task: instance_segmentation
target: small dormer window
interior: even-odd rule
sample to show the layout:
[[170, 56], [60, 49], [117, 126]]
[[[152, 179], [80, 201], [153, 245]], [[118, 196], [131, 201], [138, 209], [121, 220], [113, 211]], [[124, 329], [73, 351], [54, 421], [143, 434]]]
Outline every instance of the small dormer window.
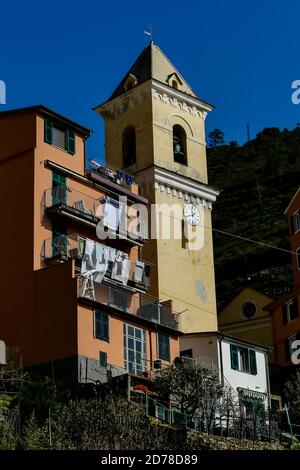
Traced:
[[136, 76], [132, 74], [129, 74], [124, 83], [124, 91], [126, 92], [135, 87], [138, 83]]
[[178, 74], [176, 73], [172, 73], [172, 74], [168, 76], [167, 81], [168, 85], [175, 89], [180, 90], [181, 87], [183, 83]]

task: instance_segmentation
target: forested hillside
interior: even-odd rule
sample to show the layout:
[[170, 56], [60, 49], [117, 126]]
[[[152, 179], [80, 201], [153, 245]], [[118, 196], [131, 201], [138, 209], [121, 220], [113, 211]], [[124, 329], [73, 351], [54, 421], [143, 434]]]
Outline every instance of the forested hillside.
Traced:
[[[224, 145], [222, 133], [218, 130], [210, 133], [209, 138], [208, 158], [209, 184], [222, 190], [213, 210], [213, 227], [217, 229], [289, 250], [287, 217], [283, 214], [285, 209], [300, 184], [300, 128], [298, 124], [295, 129], [281, 131], [277, 128], [266, 128], [254, 138], [240, 147], [235, 141]], [[243, 286], [248, 285], [266, 292], [272, 296], [277, 296], [292, 285], [290, 254], [214, 232], [214, 246], [217, 292], [219, 308], [236, 292]]]

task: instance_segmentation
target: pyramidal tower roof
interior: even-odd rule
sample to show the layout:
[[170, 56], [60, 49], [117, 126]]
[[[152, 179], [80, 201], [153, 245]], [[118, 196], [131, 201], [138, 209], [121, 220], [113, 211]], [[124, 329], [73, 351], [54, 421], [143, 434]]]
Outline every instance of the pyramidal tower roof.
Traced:
[[108, 100], [110, 100], [124, 93], [124, 85], [129, 74], [133, 75], [136, 79], [138, 84], [143, 83], [150, 79], [153, 79], [166, 84], [171, 76], [175, 74], [181, 82], [181, 91], [182, 91], [194, 97], [197, 97], [195, 93], [187, 82], [158, 46], [152, 43], [145, 47], [132, 66], [115, 90]]

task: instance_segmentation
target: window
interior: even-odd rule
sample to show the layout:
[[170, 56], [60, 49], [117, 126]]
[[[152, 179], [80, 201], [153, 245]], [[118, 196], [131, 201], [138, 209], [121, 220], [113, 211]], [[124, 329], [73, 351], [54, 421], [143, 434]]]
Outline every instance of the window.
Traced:
[[52, 172], [52, 203], [53, 205], [58, 204], [62, 204], [66, 203], [67, 195], [67, 189], [66, 178], [64, 175], [54, 172]]
[[176, 89], [178, 89], [178, 84], [176, 80], [172, 80], [172, 87]]
[[255, 315], [256, 311], [256, 306], [253, 302], [249, 301], [245, 301], [247, 302], [244, 302], [241, 308], [241, 312], [244, 317], [244, 318], [249, 319], [253, 317]]
[[45, 121], [44, 140], [48, 143], [66, 151], [71, 154], [75, 154], [75, 141], [76, 135], [74, 130], [61, 127], [54, 124], [52, 120], [46, 117]]
[[294, 351], [293, 345], [294, 341], [299, 340], [300, 338], [300, 334], [299, 332], [294, 334], [285, 340], [284, 343], [285, 355], [286, 361], [290, 361], [292, 354]]
[[180, 357], [188, 357], [193, 358], [193, 351], [192, 349], [188, 349], [188, 350], [181, 351], [180, 353]]
[[181, 163], [179, 164], [187, 165], [186, 150], [186, 135], [185, 131], [181, 126], [177, 125], [176, 124], [173, 128], [173, 150], [174, 162]]
[[231, 364], [231, 368], [242, 372], [251, 373], [252, 375], [256, 375], [257, 371], [256, 352], [253, 350], [245, 348], [232, 344], [230, 346]]
[[297, 212], [292, 215], [291, 220], [291, 229], [292, 233], [295, 233], [299, 231], [300, 229], [300, 210], [297, 211]]
[[124, 348], [124, 365], [127, 371], [132, 374], [141, 374], [146, 368], [146, 348], [145, 331], [127, 324], [123, 324]]
[[162, 360], [164, 360], [170, 362], [170, 339], [169, 335], [160, 332], [159, 331], [157, 335], [158, 345], [158, 358]]
[[282, 312], [283, 318], [282, 318], [284, 326], [285, 325], [286, 325], [297, 318], [299, 314], [298, 303], [298, 302], [297, 298], [295, 298], [283, 305]]
[[299, 271], [300, 269], [300, 247], [298, 248], [297, 248], [296, 252], [297, 268]]
[[122, 143], [123, 163], [124, 167], [127, 167], [136, 163], [136, 138], [135, 129], [133, 126], [129, 126], [123, 131]]
[[96, 309], [94, 312], [94, 337], [101, 340], [109, 342], [109, 316], [107, 312]]
[[99, 362], [101, 367], [107, 367], [107, 353], [102, 351], [100, 351], [99, 354]]

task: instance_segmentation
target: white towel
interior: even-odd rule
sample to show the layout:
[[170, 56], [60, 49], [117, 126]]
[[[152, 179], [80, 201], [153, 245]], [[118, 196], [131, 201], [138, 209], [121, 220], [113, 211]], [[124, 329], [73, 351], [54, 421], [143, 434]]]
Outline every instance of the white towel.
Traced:
[[95, 242], [89, 239], [87, 239], [85, 245], [85, 249], [82, 261], [81, 269], [81, 273], [84, 273], [94, 268], [94, 264], [93, 255], [95, 247]]

